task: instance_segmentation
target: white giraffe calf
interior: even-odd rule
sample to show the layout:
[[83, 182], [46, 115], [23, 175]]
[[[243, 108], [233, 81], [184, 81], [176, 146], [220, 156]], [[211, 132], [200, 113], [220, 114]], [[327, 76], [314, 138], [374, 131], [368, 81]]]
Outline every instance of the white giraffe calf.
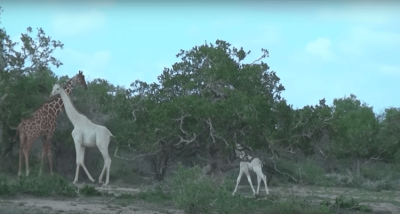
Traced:
[[[237, 142], [235, 152], [237, 157], [241, 158], [239, 177], [238, 175], [236, 186], [232, 194], [233, 196], [237, 190], [238, 185], [244, 173], [246, 175], [249, 183], [253, 191], [254, 195], [259, 194], [259, 191], [261, 179], [263, 180], [265, 185], [266, 192], [267, 196], [269, 193], [267, 185], [267, 179], [265, 175], [263, 174], [262, 169], [263, 164], [259, 158], [254, 158], [244, 152], [244, 148], [239, 144]], [[250, 175], [249, 171], [251, 171], [255, 172], [257, 176], [258, 184], [257, 192], [255, 192], [251, 179]]]

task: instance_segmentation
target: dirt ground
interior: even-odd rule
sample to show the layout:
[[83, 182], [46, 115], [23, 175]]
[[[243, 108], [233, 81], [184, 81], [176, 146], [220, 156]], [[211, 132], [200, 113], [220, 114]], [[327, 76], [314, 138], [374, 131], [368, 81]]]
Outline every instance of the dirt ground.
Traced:
[[378, 192], [379, 191], [371, 191], [363, 189], [350, 188], [338, 187], [325, 187], [307, 186], [305, 187], [295, 186], [288, 189], [282, 188], [278, 188], [275, 190], [286, 191], [286, 193], [292, 193], [296, 194], [300, 196], [306, 196], [312, 198], [314, 202], [320, 202], [324, 199], [330, 199], [333, 204], [336, 197], [343, 196], [347, 198], [353, 198], [358, 200], [362, 204], [368, 204], [372, 209], [372, 213], [383, 214], [387, 214], [391, 213], [395, 214], [400, 213], [400, 191], [387, 191], [383, 190]]
[[[103, 214], [127, 214], [131, 213], [140, 214], [155, 214], [184, 213], [184, 212], [165, 205], [161, 206], [134, 199], [117, 199], [113, 196], [95, 197], [68, 198], [60, 197], [42, 198], [44, 197], [34, 197], [26, 195], [22, 195], [15, 198], [9, 199], [0, 199], [0, 214], [44, 214], [63, 213], [86, 214], [90, 213]], [[129, 188], [115, 187], [111, 186], [105, 188], [97, 187], [95, 188], [99, 190], [105, 190], [110, 193], [114, 193], [117, 196], [123, 193], [130, 193], [132, 194], [140, 190], [137, 188]]]
[[[0, 213], [5, 214], [18, 214], [22, 213], [31, 214], [39, 214], [44, 213], [48, 214], [57, 213], [76, 213], [123, 214], [127, 213], [146, 214], [150, 214], [185, 213], [181, 210], [174, 209], [172, 205], [148, 203], [137, 199], [117, 199], [113, 196], [97, 197], [65, 198], [60, 197], [46, 198], [41, 198], [24, 195], [10, 199], [0, 199]], [[369, 204], [373, 209], [372, 213], [383, 214], [393, 214], [400, 213], [400, 191], [382, 191], [376, 192], [360, 189], [336, 187], [295, 186], [288, 187], [269, 187], [270, 194], [274, 194], [295, 195], [305, 197], [313, 202], [318, 203], [326, 199], [330, 199], [333, 203], [335, 198], [341, 195], [349, 198], [352, 197], [359, 200], [361, 204]], [[117, 187], [111, 185], [104, 189], [111, 193], [118, 195], [124, 193], [134, 193], [140, 191], [139, 188], [129, 188]], [[251, 196], [252, 192], [248, 185], [240, 185], [237, 193], [247, 196]], [[260, 189], [261, 194], [265, 192]], [[102, 187], [95, 187], [100, 190]]]

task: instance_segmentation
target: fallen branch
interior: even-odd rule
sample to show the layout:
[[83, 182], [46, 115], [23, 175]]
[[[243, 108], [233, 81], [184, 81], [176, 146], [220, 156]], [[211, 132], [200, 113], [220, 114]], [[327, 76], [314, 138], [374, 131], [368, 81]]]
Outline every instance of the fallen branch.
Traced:
[[149, 156], [154, 155], [161, 151], [162, 150], [159, 150], [153, 153], [143, 154], [145, 155], [140, 155], [134, 158], [130, 159], [122, 157], [117, 155], [117, 152], [119, 147], [117, 147], [114, 153], [114, 156], [117, 158], [128, 161], [133, 161], [139, 158], [145, 157]]

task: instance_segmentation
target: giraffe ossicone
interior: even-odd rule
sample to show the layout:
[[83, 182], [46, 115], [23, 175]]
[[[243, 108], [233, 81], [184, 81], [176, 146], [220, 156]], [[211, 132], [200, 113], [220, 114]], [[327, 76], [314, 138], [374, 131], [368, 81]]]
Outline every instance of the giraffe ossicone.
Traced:
[[[47, 155], [50, 169], [50, 174], [53, 175], [51, 151], [51, 146], [50, 141], [52, 137], [57, 126], [56, 119], [61, 112], [64, 105], [62, 100], [60, 97], [56, 98], [43, 104], [38, 110], [36, 110], [30, 118], [23, 119], [17, 127], [16, 138], [18, 134], [20, 138], [19, 159], [19, 165], [18, 176], [21, 176], [22, 161], [22, 157], [25, 157], [26, 172], [26, 176], [30, 175], [29, 174], [29, 154], [33, 144], [36, 139], [41, 135], [42, 141], [42, 149], [41, 162], [39, 171], [39, 175], [43, 174], [42, 173], [43, 161], [45, 156]], [[87, 88], [85, 78], [82, 71], [79, 71], [79, 73], [70, 79], [65, 86], [65, 90], [67, 94], [71, 93], [75, 84], [81, 84], [86, 90]]]
[[85, 148], [88, 147], [93, 147], [97, 146], [101, 153], [104, 159], [104, 166], [100, 175], [99, 179], [99, 183], [102, 183], [102, 179], [105, 171], [107, 170], [107, 173], [105, 185], [109, 184], [109, 176], [111, 163], [111, 159], [108, 153], [108, 148], [110, 140], [110, 137], [114, 137], [113, 136], [110, 131], [104, 126], [99, 125], [95, 124], [91, 121], [84, 115], [78, 112], [71, 101], [67, 93], [63, 89], [59, 84], [55, 84], [51, 93], [50, 96], [53, 96], [59, 94], [64, 102], [65, 110], [67, 115], [74, 127], [73, 131], [71, 133], [75, 144], [76, 152], [76, 170], [74, 182], [75, 185], [78, 180], [79, 170], [80, 166], [83, 168], [86, 174], [93, 183], [94, 180], [88, 171], [84, 164]]

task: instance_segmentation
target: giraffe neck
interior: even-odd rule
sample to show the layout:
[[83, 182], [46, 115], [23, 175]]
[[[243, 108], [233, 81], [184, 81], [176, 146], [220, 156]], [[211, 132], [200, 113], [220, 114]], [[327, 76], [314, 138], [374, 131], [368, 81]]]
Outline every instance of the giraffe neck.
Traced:
[[64, 87], [65, 93], [68, 95], [70, 95], [72, 91], [74, 86], [76, 83], [76, 76], [74, 76], [74, 77], [70, 79]]
[[[63, 100], [60, 98], [58, 98], [51, 102], [55, 102], [54, 105], [51, 105], [54, 110], [56, 114], [56, 117], [60, 114], [64, 105]], [[77, 81], [76, 80], [76, 76], [74, 76], [74, 77], [70, 79], [64, 87], [65, 93], [68, 95], [70, 95]]]
[[65, 107], [65, 112], [66, 110], [67, 115], [71, 122], [74, 126], [75, 128], [84, 118], [84, 116], [78, 112], [75, 108], [68, 95], [63, 89], [60, 89], [60, 95]]

